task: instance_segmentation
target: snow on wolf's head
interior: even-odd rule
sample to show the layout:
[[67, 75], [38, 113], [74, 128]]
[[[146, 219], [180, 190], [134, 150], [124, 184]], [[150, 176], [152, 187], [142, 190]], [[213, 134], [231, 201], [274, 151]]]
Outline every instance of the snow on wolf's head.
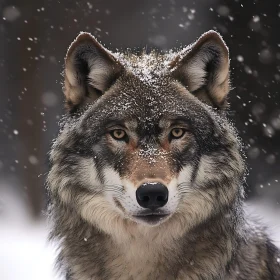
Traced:
[[244, 169], [239, 144], [233, 129], [224, 116], [229, 88], [229, 64], [228, 49], [219, 34], [213, 31], [209, 31], [201, 36], [195, 43], [177, 52], [172, 51], [167, 54], [159, 54], [155, 52], [138, 56], [130, 53], [110, 53], [88, 33], [81, 33], [70, 46], [65, 61], [65, 81], [64, 92], [68, 111], [60, 133], [51, 152], [51, 160], [52, 166], [48, 178], [52, 200], [57, 207], [69, 208], [80, 219], [112, 235], [160, 230], [175, 235], [181, 234], [223, 211], [224, 213], [239, 201], [242, 191], [241, 184]]

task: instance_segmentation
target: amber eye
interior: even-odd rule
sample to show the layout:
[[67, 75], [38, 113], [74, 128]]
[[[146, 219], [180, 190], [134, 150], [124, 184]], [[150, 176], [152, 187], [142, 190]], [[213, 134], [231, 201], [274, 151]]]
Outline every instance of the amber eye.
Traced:
[[171, 134], [170, 132], [172, 138], [174, 139], [178, 139], [182, 137], [185, 133], [185, 130], [181, 128], [175, 128], [171, 130]]
[[125, 131], [121, 129], [114, 129], [116, 130], [112, 130], [110, 133], [113, 138], [117, 140], [125, 140], [127, 139], [127, 135]]

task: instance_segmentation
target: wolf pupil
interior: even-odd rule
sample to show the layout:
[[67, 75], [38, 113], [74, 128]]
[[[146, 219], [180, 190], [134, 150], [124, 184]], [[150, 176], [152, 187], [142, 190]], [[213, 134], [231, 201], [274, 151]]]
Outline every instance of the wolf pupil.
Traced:
[[177, 128], [173, 129], [171, 132], [171, 136], [172, 134], [173, 138], [178, 138], [182, 137], [184, 133], [183, 129]]
[[121, 140], [125, 138], [126, 134], [123, 130], [113, 130], [113, 132], [111, 134], [113, 137], [114, 138], [117, 140]]

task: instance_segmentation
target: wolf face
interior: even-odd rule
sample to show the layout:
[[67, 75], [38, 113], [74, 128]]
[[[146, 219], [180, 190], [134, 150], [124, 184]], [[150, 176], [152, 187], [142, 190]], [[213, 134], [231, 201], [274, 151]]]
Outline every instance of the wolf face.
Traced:
[[65, 61], [65, 84], [64, 91], [68, 111], [59, 136], [55, 143], [51, 152], [52, 167], [48, 177], [51, 195], [54, 202], [64, 207], [70, 208], [86, 222], [119, 239], [128, 234], [159, 232], [173, 237], [179, 236], [221, 212], [231, 208], [238, 203], [243, 191], [240, 186], [243, 179], [244, 167], [236, 134], [225, 116], [224, 109], [227, 105], [226, 97], [229, 90], [229, 65], [228, 50], [220, 36], [213, 30], [201, 36], [193, 45], [179, 51], [166, 54], [143, 54], [139, 56], [131, 54], [111, 53], [98, 43], [90, 34], [81, 33], [69, 48]]

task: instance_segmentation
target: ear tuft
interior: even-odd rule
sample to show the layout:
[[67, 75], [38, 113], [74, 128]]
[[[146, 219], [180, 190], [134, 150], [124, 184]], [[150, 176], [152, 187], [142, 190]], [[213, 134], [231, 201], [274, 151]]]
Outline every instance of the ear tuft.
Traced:
[[79, 35], [69, 47], [65, 60], [65, 77], [64, 92], [68, 108], [72, 110], [87, 103], [92, 102], [105, 92], [115, 81], [121, 74], [123, 67], [111, 53], [107, 50], [89, 33], [82, 32]]
[[223, 108], [227, 105], [226, 98], [229, 91], [229, 53], [226, 45], [219, 33], [211, 30], [203, 34], [195, 43], [178, 53], [176, 59], [171, 62], [170, 66], [172, 70], [172, 75], [177, 79], [192, 93], [202, 101], [219, 109]]

